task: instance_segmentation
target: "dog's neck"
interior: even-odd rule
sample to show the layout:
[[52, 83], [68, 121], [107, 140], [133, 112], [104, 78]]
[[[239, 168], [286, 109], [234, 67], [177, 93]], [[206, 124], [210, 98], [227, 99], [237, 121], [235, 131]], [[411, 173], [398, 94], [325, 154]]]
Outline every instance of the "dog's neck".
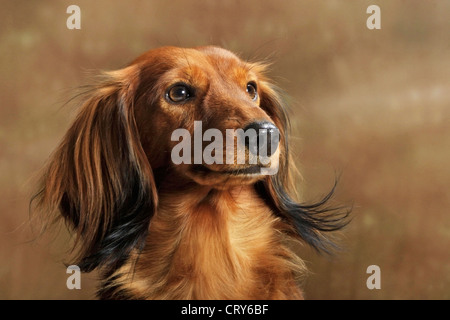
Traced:
[[252, 185], [236, 186], [226, 190], [216, 190], [210, 187], [198, 186], [188, 186], [175, 190], [169, 185], [160, 185], [158, 209], [155, 213], [150, 224], [149, 233], [144, 249], [114, 275], [122, 279], [123, 286], [121, 290], [143, 298], [160, 299], [281, 299], [288, 297], [302, 297], [295, 280], [296, 274], [303, 271], [303, 262], [286, 246], [286, 238], [281, 230], [286, 229], [284, 223], [274, 216], [270, 209], [258, 195]]

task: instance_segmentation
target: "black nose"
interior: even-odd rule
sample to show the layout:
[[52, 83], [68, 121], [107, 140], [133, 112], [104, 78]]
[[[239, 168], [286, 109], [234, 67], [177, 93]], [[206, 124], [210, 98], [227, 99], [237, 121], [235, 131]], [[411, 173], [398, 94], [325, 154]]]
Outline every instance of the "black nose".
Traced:
[[252, 154], [262, 156], [270, 156], [274, 154], [278, 147], [280, 137], [279, 133], [279, 129], [272, 123], [267, 121], [258, 121], [250, 124], [244, 128], [245, 136], [245, 146]]

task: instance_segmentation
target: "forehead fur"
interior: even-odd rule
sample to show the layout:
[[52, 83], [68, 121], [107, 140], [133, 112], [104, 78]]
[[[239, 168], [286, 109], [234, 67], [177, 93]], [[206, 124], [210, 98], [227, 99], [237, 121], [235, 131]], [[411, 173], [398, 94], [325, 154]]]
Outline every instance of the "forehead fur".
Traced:
[[169, 69], [179, 67], [189, 67], [195, 64], [199, 65], [203, 68], [212, 68], [218, 71], [225, 72], [231, 68], [240, 69], [247, 72], [251, 71], [257, 74], [264, 74], [267, 65], [262, 63], [245, 61], [232, 52], [223, 48], [212, 46], [208, 46], [192, 48], [183, 48], [169, 46], [151, 50], [143, 54], [130, 64], [135, 64], [146, 65], [161, 69], [165, 68]]

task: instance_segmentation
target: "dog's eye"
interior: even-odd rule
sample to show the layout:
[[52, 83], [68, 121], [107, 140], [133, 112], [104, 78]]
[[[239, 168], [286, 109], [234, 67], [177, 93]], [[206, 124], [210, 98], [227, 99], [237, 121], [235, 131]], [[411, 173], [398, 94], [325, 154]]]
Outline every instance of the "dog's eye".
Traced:
[[247, 85], [247, 86], [246, 90], [252, 100], [256, 100], [258, 95], [257, 88], [257, 87], [256, 83], [252, 82], [249, 82]]
[[186, 100], [191, 97], [190, 91], [188, 87], [184, 85], [176, 85], [172, 87], [171, 87], [166, 94], [167, 99], [173, 102], [177, 103], [182, 102]]

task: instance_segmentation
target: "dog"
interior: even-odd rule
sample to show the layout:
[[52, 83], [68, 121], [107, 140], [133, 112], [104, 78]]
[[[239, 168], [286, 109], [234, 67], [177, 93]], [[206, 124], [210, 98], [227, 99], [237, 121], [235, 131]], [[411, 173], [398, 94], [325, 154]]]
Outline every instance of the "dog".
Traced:
[[[75, 262], [84, 273], [100, 269], [101, 282], [97, 297], [101, 299], [304, 299], [300, 281], [306, 271], [305, 264], [295, 251], [305, 242], [319, 251], [328, 251], [334, 244], [332, 232], [343, 228], [348, 222], [349, 211], [341, 208], [330, 208], [328, 204], [335, 188], [318, 203], [306, 205], [295, 201], [292, 179], [293, 162], [288, 149], [289, 120], [280, 90], [267, 78], [267, 64], [244, 61], [228, 50], [213, 46], [192, 48], [164, 47], [148, 51], [120, 70], [104, 73], [87, 91], [78, 114], [44, 169], [38, 190], [31, 201], [35, 208], [49, 219], [63, 217], [74, 234]], [[229, 132], [252, 130], [256, 135], [238, 140], [236, 134], [231, 135], [232, 144], [241, 146], [244, 161], [197, 161], [198, 150], [203, 156], [211, 137], [205, 137], [208, 129], [213, 129], [229, 139]], [[177, 154], [185, 161], [173, 161], [174, 149], [181, 150], [180, 141], [188, 135], [197, 135], [198, 123], [204, 135], [197, 146], [187, 147]], [[210, 156], [217, 160], [236, 160], [238, 151], [215, 144]], [[265, 164], [259, 150], [268, 147]], [[175, 130], [182, 130], [180, 135], [174, 137]]]

